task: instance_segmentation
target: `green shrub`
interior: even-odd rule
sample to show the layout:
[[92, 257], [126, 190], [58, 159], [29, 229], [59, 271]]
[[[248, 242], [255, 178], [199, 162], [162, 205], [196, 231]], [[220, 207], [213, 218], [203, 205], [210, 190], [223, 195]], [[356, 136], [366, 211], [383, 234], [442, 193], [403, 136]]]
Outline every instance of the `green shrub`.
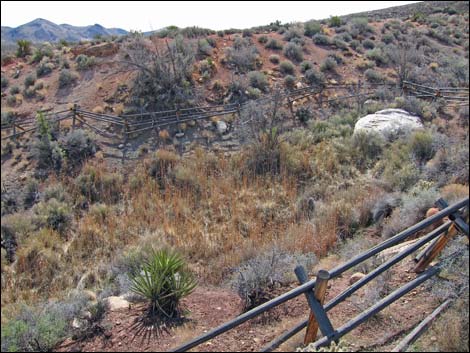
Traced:
[[252, 37], [253, 33], [252, 30], [248, 29], [244, 29], [242, 32], [242, 37]]
[[283, 45], [276, 40], [277, 39], [271, 38], [268, 42], [265, 47], [268, 49], [277, 50], [281, 50], [283, 49]]
[[254, 87], [249, 86], [251, 87], [248, 87], [246, 91], [247, 91], [247, 96], [251, 99], [257, 99], [261, 97], [262, 93], [263, 92], [259, 89]]
[[266, 44], [268, 41], [268, 37], [265, 35], [263, 35], [258, 38], [258, 42], [262, 44]]
[[394, 40], [394, 36], [391, 34], [384, 34], [382, 37], [382, 42], [386, 44], [391, 44]]
[[259, 89], [264, 92], [268, 91], [269, 84], [266, 77], [263, 73], [256, 71], [252, 71], [248, 73], [248, 79], [251, 86]]
[[324, 72], [327, 71], [334, 71], [337, 65], [337, 63], [335, 59], [331, 57], [327, 57], [320, 66], [320, 70]]
[[280, 60], [280, 59], [279, 55], [273, 54], [269, 56], [269, 61], [274, 64], [279, 64]]
[[94, 155], [97, 150], [97, 146], [95, 142], [89, 134], [83, 130], [79, 129], [71, 132], [61, 139], [60, 144], [64, 152], [64, 156], [66, 157], [68, 166], [73, 167], [79, 165], [88, 158]]
[[62, 88], [67, 87], [73, 84], [77, 81], [78, 77], [78, 75], [66, 69], [62, 69], [59, 75], [59, 87]]
[[367, 39], [363, 41], [362, 44], [365, 49], [373, 49], [375, 47], [375, 43], [371, 40], [369, 39]]
[[364, 72], [365, 78], [366, 76], [367, 81], [375, 83], [383, 82], [385, 79], [385, 77], [380, 73], [379, 72], [372, 69], [368, 69]]
[[382, 154], [383, 149], [385, 145], [385, 141], [379, 134], [359, 132], [353, 135], [352, 140], [352, 149], [355, 163], [358, 169], [364, 171], [372, 166], [378, 159]]
[[9, 83], [9, 81], [3, 74], [1, 77], [1, 88], [5, 88], [8, 87]]
[[303, 74], [304, 73], [308, 70], [313, 69], [314, 66], [312, 62], [310, 61], [303, 61], [300, 65], [300, 70]]
[[348, 48], [348, 44], [344, 41], [339, 38], [335, 37], [333, 41], [333, 44], [339, 49], [346, 50]]
[[287, 43], [285, 47], [284, 48], [283, 52], [286, 57], [292, 60], [297, 62], [301, 62], [303, 59], [303, 51], [301, 46], [297, 44], [293, 43]]
[[290, 28], [284, 33], [283, 37], [285, 41], [292, 41], [292, 42], [300, 40], [300, 42], [302, 41], [303, 33], [303, 28], [300, 26], [295, 25]]
[[378, 66], [383, 65], [384, 65], [388, 62], [388, 58], [387, 57], [380, 48], [373, 48], [375, 49], [368, 50], [366, 53], [366, 57], [371, 60], [375, 61]]
[[90, 57], [84, 54], [79, 54], [75, 60], [77, 70], [86, 70], [90, 68], [94, 65], [95, 65], [95, 57], [92, 56]]
[[11, 95], [13, 96], [8, 96], [7, 99], [7, 105], [11, 107], [15, 106], [17, 102], [16, 96]]
[[20, 92], [20, 88], [19, 87], [15, 85], [16, 86], [12, 86], [10, 89], [10, 94], [13, 95], [18, 94]]
[[31, 42], [27, 40], [18, 40], [17, 43], [18, 47], [17, 49], [16, 56], [22, 58], [26, 56], [31, 54]]
[[23, 96], [26, 98], [30, 99], [35, 97], [36, 95], [36, 89], [35, 91], [34, 87], [28, 87], [23, 90]]
[[318, 45], [331, 45], [331, 41], [329, 37], [325, 35], [318, 33], [313, 36], [313, 42]]
[[310, 69], [306, 71], [304, 75], [306, 80], [309, 85], [316, 85], [321, 86], [324, 84], [325, 80], [324, 74], [315, 69]]
[[304, 25], [304, 32], [305, 36], [312, 37], [321, 31], [321, 25], [319, 22], [313, 20], [306, 22]]
[[26, 183], [23, 198], [23, 203], [26, 209], [32, 206], [39, 198], [39, 185], [36, 179], [31, 179]]
[[179, 316], [178, 306], [181, 299], [191, 293], [195, 288], [197, 284], [196, 280], [188, 269], [182, 257], [178, 254], [172, 251], [166, 250], [155, 251], [141, 266], [141, 271], [131, 279], [132, 282], [131, 291], [136, 294], [144, 297], [150, 301], [150, 312], [152, 316], [158, 316], [162, 318], [174, 318]]
[[305, 124], [306, 123], [313, 117], [313, 114], [310, 108], [308, 107], [300, 107], [296, 110], [295, 114], [296, 118], [301, 122]]
[[32, 57], [32, 62], [35, 63], [39, 63], [44, 57], [53, 58], [54, 54], [52, 45], [49, 43], [45, 43], [41, 45], [34, 52], [33, 56]]
[[424, 131], [417, 131], [411, 135], [409, 144], [412, 155], [419, 164], [422, 164], [433, 158], [435, 152], [434, 140], [433, 136], [430, 132]]
[[51, 199], [46, 202], [41, 202], [34, 207], [33, 210], [36, 216], [36, 221], [39, 227], [49, 227], [54, 230], [61, 234], [65, 234], [72, 221], [72, 210], [66, 203], [58, 201], [55, 199]]
[[329, 20], [329, 23], [330, 27], [340, 27], [342, 23], [342, 21], [340, 17], [336, 16], [331, 16]]
[[286, 75], [284, 79], [284, 84], [287, 88], [292, 89], [295, 85], [296, 80], [295, 76], [290, 75]]
[[349, 44], [349, 46], [353, 49], [357, 51], [357, 49], [361, 47], [361, 45], [359, 41], [357, 40], [352, 40]]
[[35, 76], [31, 74], [27, 76], [26, 77], [24, 81], [24, 85], [26, 89], [27, 88], [34, 85], [34, 84], [36, 80], [36, 76]]
[[37, 66], [36, 71], [37, 77], [41, 77], [46, 75], [52, 72], [54, 68], [54, 66], [52, 63], [46, 62], [42, 62]]
[[289, 61], [284, 61], [280, 63], [279, 68], [281, 72], [281, 73], [286, 74], [290, 74], [290, 75], [294, 73], [295, 69], [293, 64]]

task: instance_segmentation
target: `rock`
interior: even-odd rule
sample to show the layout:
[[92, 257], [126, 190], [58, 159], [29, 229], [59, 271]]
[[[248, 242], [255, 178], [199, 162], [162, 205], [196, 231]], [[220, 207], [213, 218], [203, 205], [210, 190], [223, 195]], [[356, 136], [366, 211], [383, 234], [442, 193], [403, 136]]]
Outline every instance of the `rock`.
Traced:
[[303, 88], [303, 84], [301, 82], [297, 82], [295, 86], [297, 89]]
[[222, 135], [223, 134], [228, 130], [228, 128], [227, 124], [223, 121], [219, 120], [221, 121], [217, 121], [216, 126], [217, 132]]
[[118, 149], [123, 149], [124, 148], [124, 144], [119, 144], [118, 147]]
[[372, 132], [377, 132], [385, 138], [391, 140], [401, 133], [423, 128], [423, 125], [419, 117], [413, 115], [404, 110], [398, 109], [385, 109], [372, 114], [367, 115], [359, 119], [356, 124], [354, 130], [355, 134], [362, 131], [367, 133]]
[[101, 57], [105, 57], [113, 55], [117, 53], [119, 48], [116, 43], [103, 43], [89, 47], [79, 46], [71, 50], [75, 56], [82, 54], [89, 56]]
[[349, 284], [351, 285], [358, 281], [364, 277], [366, 275], [360, 272], [356, 272], [351, 276], [349, 280]]
[[129, 308], [130, 303], [126, 300], [120, 297], [115, 296], [111, 296], [109, 297], [104, 299], [104, 302], [107, 307], [110, 311], [112, 311], [125, 308]]
[[83, 325], [83, 324], [80, 319], [76, 318], [74, 318], [72, 322], [72, 328], [76, 329], [80, 329]]
[[184, 132], [179, 132], [175, 134], [176, 139], [177, 138], [181, 138], [184, 137], [185, 133], [184, 135]]
[[126, 146], [127, 147], [132, 147], [132, 144], [131, 143], [127, 143]]

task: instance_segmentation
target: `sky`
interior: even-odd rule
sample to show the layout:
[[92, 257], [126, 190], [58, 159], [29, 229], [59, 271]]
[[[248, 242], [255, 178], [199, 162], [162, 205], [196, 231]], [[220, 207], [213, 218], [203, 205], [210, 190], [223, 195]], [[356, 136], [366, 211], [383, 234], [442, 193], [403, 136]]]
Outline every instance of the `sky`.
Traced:
[[150, 31], [173, 25], [180, 27], [195, 26], [213, 29], [244, 28], [268, 24], [279, 19], [282, 23], [299, 21], [303, 22], [312, 19], [323, 19], [335, 15], [341, 15], [408, 4], [417, 1], [284, 1], [280, 2], [244, 1], [229, 1], [223, 2], [201, 1], [117, 1], [113, 2], [99, 1], [1, 1], [1, 26], [16, 27], [40, 17], [58, 24], [65, 23], [76, 26], [85, 26], [97, 23], [108, 28], [115, 27], [130, 30]]

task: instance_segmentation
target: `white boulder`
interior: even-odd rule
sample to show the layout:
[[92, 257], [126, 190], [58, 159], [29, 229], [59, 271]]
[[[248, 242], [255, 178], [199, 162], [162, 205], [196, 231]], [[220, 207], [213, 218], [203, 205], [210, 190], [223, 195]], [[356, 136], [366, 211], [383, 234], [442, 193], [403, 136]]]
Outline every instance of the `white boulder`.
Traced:
[[423, 125], [420, 118], [417, 116], [413, 115], [406, 111], [401, 109], [385, 109], [372, 114], [367, 115], [361, 118], [357, 121], [354, 129], [354, 133], [363, 132], [369, 133], [372, 132], [377, 132], [385, 138], [390, 139], [395, 137], [401, 133], [406, 133], [418, 129], [422, 129]]
[[227, 125], [224, 121], [220, 120], [215, 124], [217, 124], [216, 127], [219, 134], [223, 134], [228, 130], [228, 126]]

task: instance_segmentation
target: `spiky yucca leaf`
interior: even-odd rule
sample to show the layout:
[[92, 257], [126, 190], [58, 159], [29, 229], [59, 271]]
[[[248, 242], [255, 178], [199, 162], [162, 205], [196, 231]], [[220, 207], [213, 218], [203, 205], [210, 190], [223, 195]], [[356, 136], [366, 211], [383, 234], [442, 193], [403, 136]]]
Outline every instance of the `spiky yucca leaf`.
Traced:
[[191, 273], [187, 270], [183, 258], [175, 252], [165, 249], [153, 252], [147, 261], [145, 261], [140, 272], [132, 278], [132, 282], [131, 291], [150, 300], [152, 314], [159, 313], [168, 317], [174, 317], [177, 313], [177, 309], [180, 299], [190, 294], [195, 288], [197, 284]]

